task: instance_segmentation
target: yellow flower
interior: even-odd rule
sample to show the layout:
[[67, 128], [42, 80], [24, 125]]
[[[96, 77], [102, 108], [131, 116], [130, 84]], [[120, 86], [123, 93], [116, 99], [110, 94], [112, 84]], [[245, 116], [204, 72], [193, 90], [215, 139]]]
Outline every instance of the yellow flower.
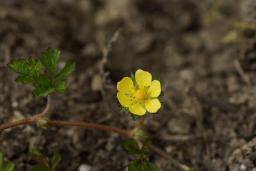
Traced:
[[152, 82], [152, 75], [148, 72], [140, 69], [136, 71], [135, 76], [135, 80], [133, 81], [131, 77], [125, 77], [120, 81], [117, 84], [117, 91], [118, 89], [117, 98], [118, 100], [122, 106], [128, 108], [130, 112], [136, 115], [143, 115], [147, 112], [151, 113], [155, 113], [160, 109], [161, 105], [160, 101], [157, 97], [160, 95], [161, 91], [161, 85], [159, 81], [157, 80], [153, 80]]

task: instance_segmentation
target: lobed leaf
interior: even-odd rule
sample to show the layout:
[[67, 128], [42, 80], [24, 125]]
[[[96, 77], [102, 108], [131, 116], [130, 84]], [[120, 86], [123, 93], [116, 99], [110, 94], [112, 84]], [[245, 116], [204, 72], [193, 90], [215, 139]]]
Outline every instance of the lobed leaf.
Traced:
[[28, 75], [20, 75], [16, 78], [16, 82], [21, 83], [32, 83], [34, 81], [33, 77], [32, 77]]
[[56, 92], [63, 93], [65, 92], [67, 88], [67, 84], [66, 81], [58, 81], [54, 83], [54, 88]]
[[4, 163], [3, 158], [3, 154], [4, 153], [0, 152], [0, 171], [2, 170], [3, 166], [3, 161]]
[[47, 76], [40, 76], [37, 81], [34, 85], [35, 89], [34, 87], [33, 93], [32, 91], [34, 97], [46, 96], [54, 92], [55, 91], [54, 86], [51, 81]]
[[61, 157], [59, 153], [54, 153], [54, 154], [51, 159], [51, 165], [52, 163], [51, 167], [51, 171], [55, 171], [61, 160]]
[[131, 162], [128, 166], [128, 171], [158, 171], [158, 168], [156, 164], [155, 166], [155, 164], [148, 161], [140, 160], [135, 160]]
[[28, 83], [33, 82], [33, 80], [35, 80], [42, 71], [43, 69], [43, 67], [40, 61], [36, 59], [30, 58], [26, 59], [22, 58], [18, 59], [17, 59], [10, 61], [12, 62], [8, 64], [9, 68], [15, 72], [20, 74], [20, 78], [16, 81]]
[[149, 162], [145, 162], [144, 165], [144, 170], [147, 171], [158, 171], [158, 168], [156, 164]]
[[46, 157], [37, 149], [32, 149], [30, 152], [30, 156], [41, 165], [49, 166], [48, 165], [48, 161], [47, 157]]
[[128, 154], [133, 155], [140, 154], [141, 152], [141, 151], [137, 143], [134, 139], [127, 139], [129, 140], [124, 140], [122, 143], [122, 145], [124, 148], [128, 153]]
[[15, 166], [13, 162], [8, 161], [8, 162], [5, 163], [3, 167], [3, 171], [14, 171]]
[[38, 165], [34, 165], [31, 170], [32, 171], [50, 171], [48, 167], [44, 165], [40, 164], [36, 164]]
[[75, 63], [71, 61], [66, 62], [65, 66], [60, 70], [58, 68], [58, 64], [60, 61], [60, 51], [56, 49], [49, 49], [41, 55], [38, 59], [28, 58], [29, 59], [24, 58], [16, 59], [12, 60], [8, 65], [11, 70], [19, 74], [17, 78], [16, 77], [16, 82], [27, 84], [25, 83], [31, 83], [34, 87], [33, 92], [32, 92], [34, 97], [48, 96], [50, 94], [55, 92], [62, 93], [66, 92], [67, 86], [66, 77], [70, 75], [75, 69]]
[[48, 49], [47, 51], [42, 54], [39, 58], [41, 62], [48, 70], [50, 74], [52, 74], [56, 71], [58, 64], [60, 60], [60, 51], [57, 49]]
[[131, 162], [130, 163], [128, 166], [128, 171], [141, 171], [141, 162], [139, 160], [135, 160]]
[[75, 68], [75, 62], [71, 61], [70, 61], [66, 62], [66, 63], [62, 70], [57, 74], [56, 79], [62, 80], [64, 79], [72, 73], [74, 72]]

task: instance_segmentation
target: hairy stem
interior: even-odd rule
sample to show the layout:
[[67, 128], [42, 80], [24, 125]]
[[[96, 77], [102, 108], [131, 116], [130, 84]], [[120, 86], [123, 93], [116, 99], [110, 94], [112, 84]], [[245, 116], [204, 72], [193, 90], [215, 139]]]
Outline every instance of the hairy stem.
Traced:
[[[70, 120], [71, 121], [59, 120], [47, 120], [47, 126], [61, 126], [68, 127], [66, 126], [73, 127], [77, 127], [89, 129], [93, 129], [107, 132], [111, 132], [116, 133], [124, 137], [129, 138], [133, 138], [131, 131], [110, 126], [101, 124], [91, 123], [87, 122]], [[31, 117], [16, 121], [5, 123], [0, 125], [0, 132], [4, 131], [5, 129], [14, 128], [19, 126], [32, 125], [37, 123], [39, 119], [40, 119], [46, 116], [46, 115], [49, 111], [51, 107], [51, 99], [49, 95], [47, 98], [47, 104], [44, 110], [41, 112]], [[185, 165], [180, 163], [176, 160], [163, 151], [157, 147], [151, 144], [149, 146], [150, 149], [164, 158], [170, 161], [171, 163], [182, 171], [190, 171], [189, 167]], [[137, 126], [143, 126], [144, 122], [144, 117], [138, 124]]]
[[[108, 132], [112, 132], [117, 133], [125, 137], [131, 137], [130, 131], [122, 129], [109, 126], [100, 124], [84, 122], [82, 121], [73, 121], [55, 120], [50, 120], [46, 122], [48, 126], [69, 126], [85, 128], [90, 129], [94, 129]], [[36, 123], [36, 121], [35, 119], [31, 119], [27, 118], [29, 119], [24, 119], [12, 122], [7, 123], [0, 125], [0, 131], [2, 131], [9, 128], [13, 128], [15, 127], [27, 125], [31, 125]]]
[[146, 118], [142, 116], [136, 124], [135, 128], [136, 126], [136, 128], [140, 128], [144, 126], [145, 119]]
[[35, 123], [35, 120], [30, 119], [28, 118], [29, 119], [24, 119], [16, 121], [5, 123], [0, 125], [0, 131], [2, 131], [9, 128], [12, 128], [24, 125], [31, 125]]
[[31, 116], [31, 120], [37, 120], [41, 118], [46, 116], [49, 112], [51, 108], [51, 104], [52, 102], [51, 97], [49, 94], [47, 97], [47, 102], [46, 106], [42, 112], [38, 113], [32, 117]]
[[130, 131], [114, 127], [113, 127], [106, 125], [93, 123], [89, 123], [81, 121], [72, 121], [54, 120], [49, 120], [48, 123], [49, 126], [70, 126], [83, 128], [90, 129], [94, 129], [108, 132], [112, 132], [116, 133], [125, 137], [131, 137]]
[[[124, 137], [131, 138], [132, 138], [132, 136], [129, 130], [126, 130], [110, 126], [101, 124], [91, 123], [80, 121], [73, 121], [55, 120], [48, 120], [48, 126], [67, 126], [84, 128], [89, 129], [94, 129], [107, 132], [113, 132], [118, 134]], [[188, 171], [190, 170], [188, 166], [185, 165], [180, 163], [176, 160], [157, 147], [151, 144], [149, 146], [150, 149], [164, 158], [170, 161], [171, 163], [182, 171]], [[29, 125], [35, 124], [37, 120], [27, 118], [29, 119], [25, 119], [8, 123], [7, 123], [0, 125], [0, 131], [2, 131], [9, 128], [12, 128], [20, 126]]]

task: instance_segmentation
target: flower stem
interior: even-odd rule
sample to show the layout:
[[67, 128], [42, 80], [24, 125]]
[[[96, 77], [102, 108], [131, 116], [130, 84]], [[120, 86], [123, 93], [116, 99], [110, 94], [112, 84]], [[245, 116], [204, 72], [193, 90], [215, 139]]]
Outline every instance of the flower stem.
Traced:
[[137, 123], [136, 122], [135, 128], [142, 128], [144, 125], [145, 121], [145, 117], [141, 117]]

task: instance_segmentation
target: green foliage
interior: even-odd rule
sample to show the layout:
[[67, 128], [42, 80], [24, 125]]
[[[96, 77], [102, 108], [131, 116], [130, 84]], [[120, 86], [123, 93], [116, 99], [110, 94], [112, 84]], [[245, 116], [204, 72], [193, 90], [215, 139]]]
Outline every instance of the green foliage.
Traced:
[[140, 154], [141, 152], [141, 151], [137, 143], [134, 139], [128, 139], [122, 142], [122, 144], [123, 148], [129, 153], [127, 154], [133, 155]]
[[133, 83], [136, 87], [137, 84], [136, 81], [135, 76], [132, 72], [131, 74], [131, 78], [133, 82]]
[[54, 154], [51, 159], [51, 171], [55, 171], [59, 164], [61, 160], [61, 157], [59, 153], [54, 153]]
[[128, 171], [158, 171], [158, 167], [153, 163], [149, 161], [148, 155], [148, 151], [147, 142], [143, 144], [142, 143], [142, 147], [139, 146], [137, 142], [133, 139], [130, 139], [123, 141], [122, 145], [125, 150], [133, 157], [133, 160], [129, 163], [128, 167]]
[[40, 78], [36, 80], [34, 84], [34, 88], [33, 93], [34, 97], [45, 96], [46, 96], [54, 92], [55, 90], [55, 88], [53, 84], [52, 83], [52, 82], [47, 76], [43, 75], [39, 77]]
[[138, 121], [141, 117], [142, 116], [131, 114], [131, 116], [133, 120], [134, 121]]
[[49, 171], [48, 167], [44, 165], [40, 164], [35, 164], [37, 165], [32, 166], [31, 171]]
[[57, 75], [57, 77], [56, 75], [57, 80], [62, 80], [66, 78], [68, 76], [74, 71], [75, 67], [75, 63], [73, 61], [70, 61], [66, 62], [66, 63], [62, 70], [60, 70], [60, 71]]
[[0, 171], [3, 165], [3, 155], [0, 151]]
[[61, 160], [61, 157], [59, 153], [54, 153], [53, 156], [50, 157], [50, 159], [44, 155], [38, 150], [37, 149], [33, 149], [30, 153], [31, 157], [38, 163], [33, 166], [32, 167], [31, 171], [56, 171], [57, 168]]
[[24, 83], [31, 83], [39, 77], [39, 76], [41, 72], [42, 74], [43, 68], [42, 64], [38, 60], [30, 58], [24, 59], [26, 58], [19, 58], [21, 59], [16, 59], [12, 60], [9, 64], [9, 68], [13, 71], [19, 74], [19, 75], [16, 80], [17, 82]]
[[39, 58], [39, 59], [43, 65], [48, 71], [52, 76], [55, 72], [56, 72], [58, 64], [60, 61], [61, 56], [60, 55], [60, 51], [56, 49], [48, 49], [47, 51], [42, 53], [42, 54]]
[[5, 163], [3, 155], [0, 151], [0, 171], [14, 171], [15, 166], [13, 162], [9, 161], [6, 161]]
[[66, 62], [64, 67], [61, 69], [58, 68], [59, 63], [61, 58], [59, 50], [55, 49], [49, 49], [38, 58], [24, 58], [16, 59], [12, 60], [9, 64], [9, 68], [13, 71], [19, 74], [16, 80], [17, 82], [25, 84], [32, 84], [34, 88], [32, 93], [34, 97], [48, 96], [49, 94], [56, 93], [64, 93], [67, 88], [66, 78], [75, 70], [75, 63], [71, 61]]
[[142, 160], [138, 160], [140, 159], [136, 160], [135, 160], [131, 162], [130, 163], [128, 166], [128, 171], [157, 171], [158, 169], [158, 168], [155, 164], [148, 161]]
[[120, 108], [120, 112], [123, 113], [129, 112], [127, 111], [130, 110], [126, 107], [121, 106]]

